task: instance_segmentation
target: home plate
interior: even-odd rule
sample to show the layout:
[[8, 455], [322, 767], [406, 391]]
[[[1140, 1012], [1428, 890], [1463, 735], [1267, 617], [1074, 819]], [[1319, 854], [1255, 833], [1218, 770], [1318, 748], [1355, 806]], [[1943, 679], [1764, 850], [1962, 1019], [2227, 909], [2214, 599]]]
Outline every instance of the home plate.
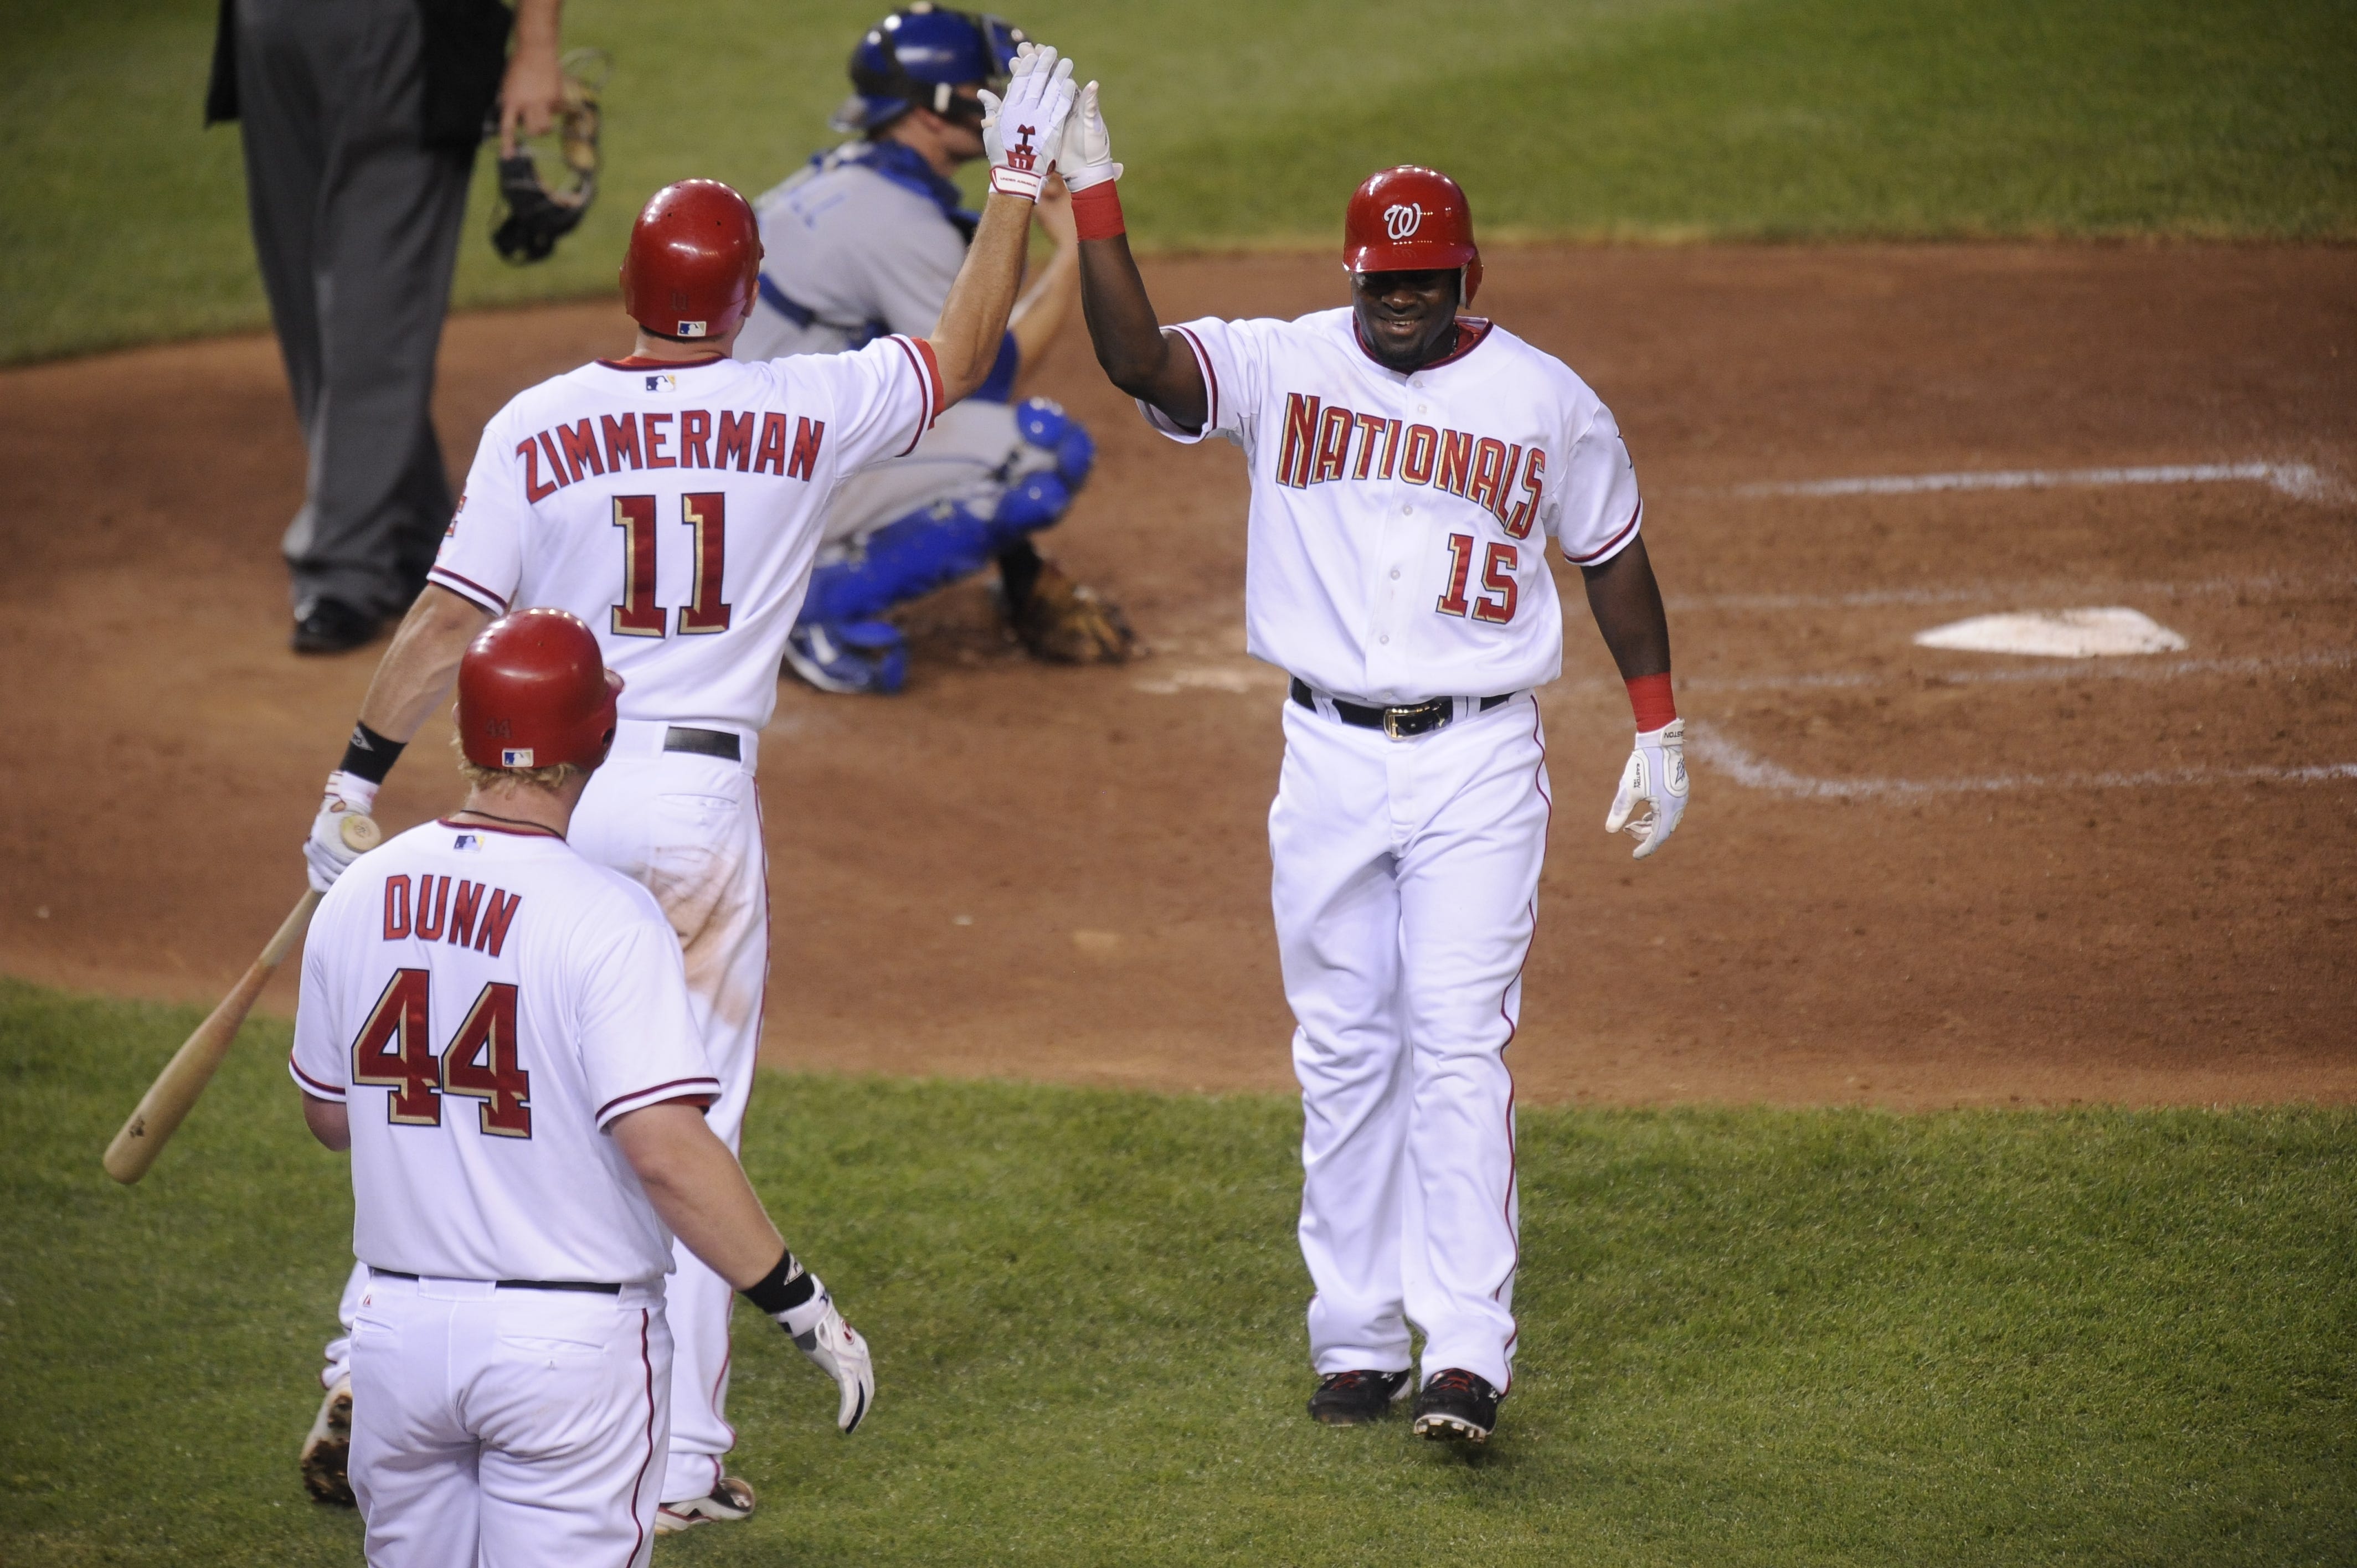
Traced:
[[1986, 615], [1950, 623], [1918, 633], [1912, 640], [1919, 646], [1956, 650], [1995, 652], [2052, 658], [2081, 658], [2183, 651], [2189, 645], [2183, 637], [2136, 610], [2123, 606]]

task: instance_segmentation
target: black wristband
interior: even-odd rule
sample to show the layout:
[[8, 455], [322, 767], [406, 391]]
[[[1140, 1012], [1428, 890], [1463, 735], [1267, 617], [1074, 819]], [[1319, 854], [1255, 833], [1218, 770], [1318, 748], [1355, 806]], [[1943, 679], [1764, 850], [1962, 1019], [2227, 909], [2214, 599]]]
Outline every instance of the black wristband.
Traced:
[[339, 770], [381, 785], [405, 747], [405, 743], [395, 742], [375, 732], [364, 724], [356, 721]]
[[774, 1318], [809, 1301], [818, 1288], [815, 1276], [805, 1271], [788, 1248], [770, 1273], [740, 1293], [761, 1311]]

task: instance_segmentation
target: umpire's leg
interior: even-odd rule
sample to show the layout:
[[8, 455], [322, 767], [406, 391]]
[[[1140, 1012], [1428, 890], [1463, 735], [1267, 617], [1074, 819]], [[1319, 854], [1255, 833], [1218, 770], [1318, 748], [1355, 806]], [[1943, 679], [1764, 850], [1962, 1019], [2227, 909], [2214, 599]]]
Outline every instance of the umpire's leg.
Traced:
[[414, 0], [351, 0], [331, 6], [303, 0], [238, 0], [240, 86], [254, 233], [308, 450], [307, 499], [284, 537], [297, 621], [328, 600], [370, 621], [399, 611], [414, 596], [453, 507], [429, 413], [435, 363], [464, 211], [472, 156], [422, 145], [422, 27]]

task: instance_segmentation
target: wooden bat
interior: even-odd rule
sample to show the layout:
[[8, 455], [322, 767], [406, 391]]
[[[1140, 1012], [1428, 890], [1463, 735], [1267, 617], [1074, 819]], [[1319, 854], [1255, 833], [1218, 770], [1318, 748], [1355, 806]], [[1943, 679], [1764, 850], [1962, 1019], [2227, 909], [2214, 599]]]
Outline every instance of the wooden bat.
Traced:
[[[245, 1016], [267, 982], [304, 933], [321, 895], [308, 888], [239, 982], [178, 1049], [105, 1151], [102, 1164], [108, 1175], [121, 1184], [135, 1183], [145, 1174], [205, 1088], [233, 1041]], [[361, 854], [377, 846], [382, 836], [376, 823], [366, 815], [345, 816], [339, 829], [345, 846]]]

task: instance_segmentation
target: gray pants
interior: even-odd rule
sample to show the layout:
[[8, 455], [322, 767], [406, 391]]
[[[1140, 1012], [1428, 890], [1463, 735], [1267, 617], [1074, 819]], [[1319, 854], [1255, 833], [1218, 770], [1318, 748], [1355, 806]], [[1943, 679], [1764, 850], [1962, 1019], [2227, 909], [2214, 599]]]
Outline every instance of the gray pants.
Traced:
[[262, 274], [309, 457], [306, 500], [283, 537], [297, 619], [322, 597], [374, 616], [399, 612], [417, 592], [454, 510], [430, 412], [436, 359], [463, 218], [472, 157], [421, 144], [421, 27], [417, 0], [236, 0], [236, 64], [251, 220]]

